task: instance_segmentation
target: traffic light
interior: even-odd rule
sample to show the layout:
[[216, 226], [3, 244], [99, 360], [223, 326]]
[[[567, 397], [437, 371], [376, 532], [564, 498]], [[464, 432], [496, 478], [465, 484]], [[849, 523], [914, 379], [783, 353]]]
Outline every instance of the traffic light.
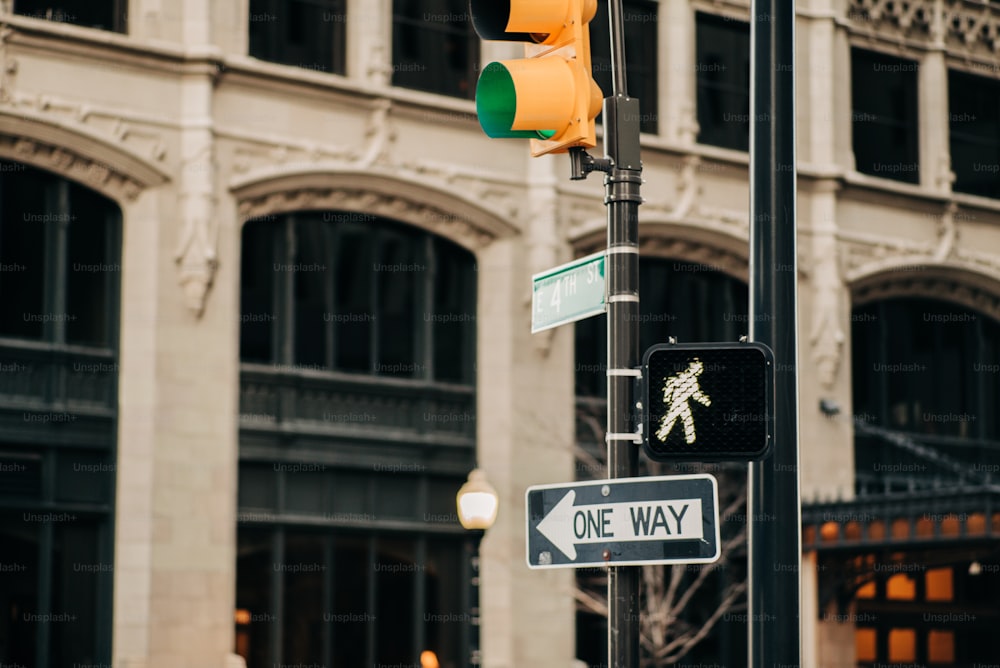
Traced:
[[488, 63], [479, 77], [476, 93], [477, 112], [481, 126], [488, 136], [496, 138], [529, 138], [532, 156], [567, 152], [570, 147], [579, 146], [590, 148], [596, 146], [595, 118], [600, 111], [603, 97], [600, 89], [592, 78], [588, 23], [596, 14], [597, 0], [470, 0], [470, 13], [475, 30], [483, 39], [525, 42], [525, 58]]
[[647, 349], [643, 360], [644, 452], [653, 461], [699, 461], [716, 460], [745, 461], [762, 459], [768, 452], [772, 441], [774, 365], [772, 351], [761, 343], [703, 344], [659, 344]]

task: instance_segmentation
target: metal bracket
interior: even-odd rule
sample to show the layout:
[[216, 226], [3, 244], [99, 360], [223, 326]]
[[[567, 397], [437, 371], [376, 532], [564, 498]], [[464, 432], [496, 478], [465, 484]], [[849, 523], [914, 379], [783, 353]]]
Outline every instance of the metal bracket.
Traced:
[[583, 180], [593, 171], [599, 171], [610, 172], [613, 166], [613, 161], [608, 158], [595, 158], [588, 153], [584, 147], [569, 147], [569, 153], [571, 164], [571, 180]]

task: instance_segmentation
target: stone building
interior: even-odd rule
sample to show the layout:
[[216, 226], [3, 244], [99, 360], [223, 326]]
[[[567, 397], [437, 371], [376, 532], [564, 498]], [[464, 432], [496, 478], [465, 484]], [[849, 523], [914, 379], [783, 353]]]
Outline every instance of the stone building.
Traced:
[[[601, 319], [530, 335], [530, 275], [600, 248], [604, 237], [603, 190], [595, 180], [570, 183], [565, 155], [532, 159], [522, 142], [489, 140], [478, 127], [473, 99], [479, 64], [519, 54], [517, 46], [478, 42], [461, 0], [89, 0], [3, 0], [0, 31], [0, 666], [154, 668], [405, 665], [506, 668], [600, 663], [591, 632], [577, 633], [572, 571], [529, 572], [524, 559], [524, 490], [528, 485], [573, 480], [578, 407], [601, 405]], [[998, 399], [1000, 395], [1000, 12], [993, 4], [960, 0], [805, 0], [797, 6], [799, 362], [803, 545], [803, 666], [968, 665], [991, 658], [988, 634], [999, 618]], [[627, 0], [630, 92], [641, 100], [645, 204], [640, 208], [643, 340], [735, 340], [747, 327], [749, 5], [736, 0]], [[460, 529], [453, 494], [477, 465], [499, 491], [500, 518], [483, 538]], [[698, 655], [736, 666], [745, 647], [709, 640]], [[600, 82], [609, 80], [606, 40], [594, 39], [594, 69]], [[746, 635], [736, 618], [719, 634]], [[593, 31], [605, 35], [602, 1]]]

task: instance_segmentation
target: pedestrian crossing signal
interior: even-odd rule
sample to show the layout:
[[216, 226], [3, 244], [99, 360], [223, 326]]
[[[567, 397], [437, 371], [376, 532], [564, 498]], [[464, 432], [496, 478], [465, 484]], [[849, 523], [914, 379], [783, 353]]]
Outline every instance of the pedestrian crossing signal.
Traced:
[[643, 363], [643, 441], [645, 454], [654, 461], [758, 460], [764, 458], [770, 450], [773, 418], [773, 354], [767, 346], [756, 342], [732, 344], [658, 344], [645, 351]]

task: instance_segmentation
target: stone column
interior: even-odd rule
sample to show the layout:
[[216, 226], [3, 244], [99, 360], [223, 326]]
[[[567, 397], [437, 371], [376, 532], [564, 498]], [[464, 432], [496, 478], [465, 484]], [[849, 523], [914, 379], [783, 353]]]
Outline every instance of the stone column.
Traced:
[[381, 87], [390, 85], [392, 72], [392, 0], [347, 0], [346, 9], [346, 34], [347, 46], [346, 53], [347, 75], [358, 83]]
[[[530, 275], [546, 267], [533, 266], [547, 250], [535, 251], [523, 236], [494, 242], [479, 253], [477, 435], [479, 464], [499, 493], [500, 507], [497, 522], [487, 533], [481, 545], [481, 645], [486, 668], [519, 668], [525, 666], [570, 667], [575, 653], [574, 573], [571, 569], [532, 571], [526, 567], [525, 547], [526, 518], [525, 491], [529, 485], [573, 481], [573, 457], [570, 447], [574, 433], [573, 368], [573, 329], [568, 325], [543, 334], [530, 334]], [[554, 217], [541, 217], [528, 232], [530, 239], [555, 238], [546, 228], [556, 229]], [[529, 196], [534, 214], [554, 209], [554, 198], [547, 205], [544, 191]]]
[[125, 668], [143, 667], [149, 650], [153, 521], [153, 487], [157, 400], [157, 301], [153, 298], [158, 292], [158, 223], [162, 192], [147, 190], [136, 200], [123, 208], [123, 231], [120, 334], [118, 447], [115, 511], [113, 649], [113, 664]]
[[942, 38], [933, 41], [931, 50], [925, 53], [920, 63], [918, 77], [918, 109], [920, 168], [920, 183], [923, 187], [946, 194], [951, 192], [952, 176], [950, 166], [948, 87], [948, 71], [945, 59], [945, 46]]
[[682, 145], [691, 145], [695, 143], [698, 134], [696, 103], [697, 74], [696, 69], [696, 26], [694, 9], [687, 0], [664, 0], [659, 7], [658, 38], [661, 66], [658, 70], [659, 107], [661, 123], [659, 127], [661, 135], [670, 142]]

